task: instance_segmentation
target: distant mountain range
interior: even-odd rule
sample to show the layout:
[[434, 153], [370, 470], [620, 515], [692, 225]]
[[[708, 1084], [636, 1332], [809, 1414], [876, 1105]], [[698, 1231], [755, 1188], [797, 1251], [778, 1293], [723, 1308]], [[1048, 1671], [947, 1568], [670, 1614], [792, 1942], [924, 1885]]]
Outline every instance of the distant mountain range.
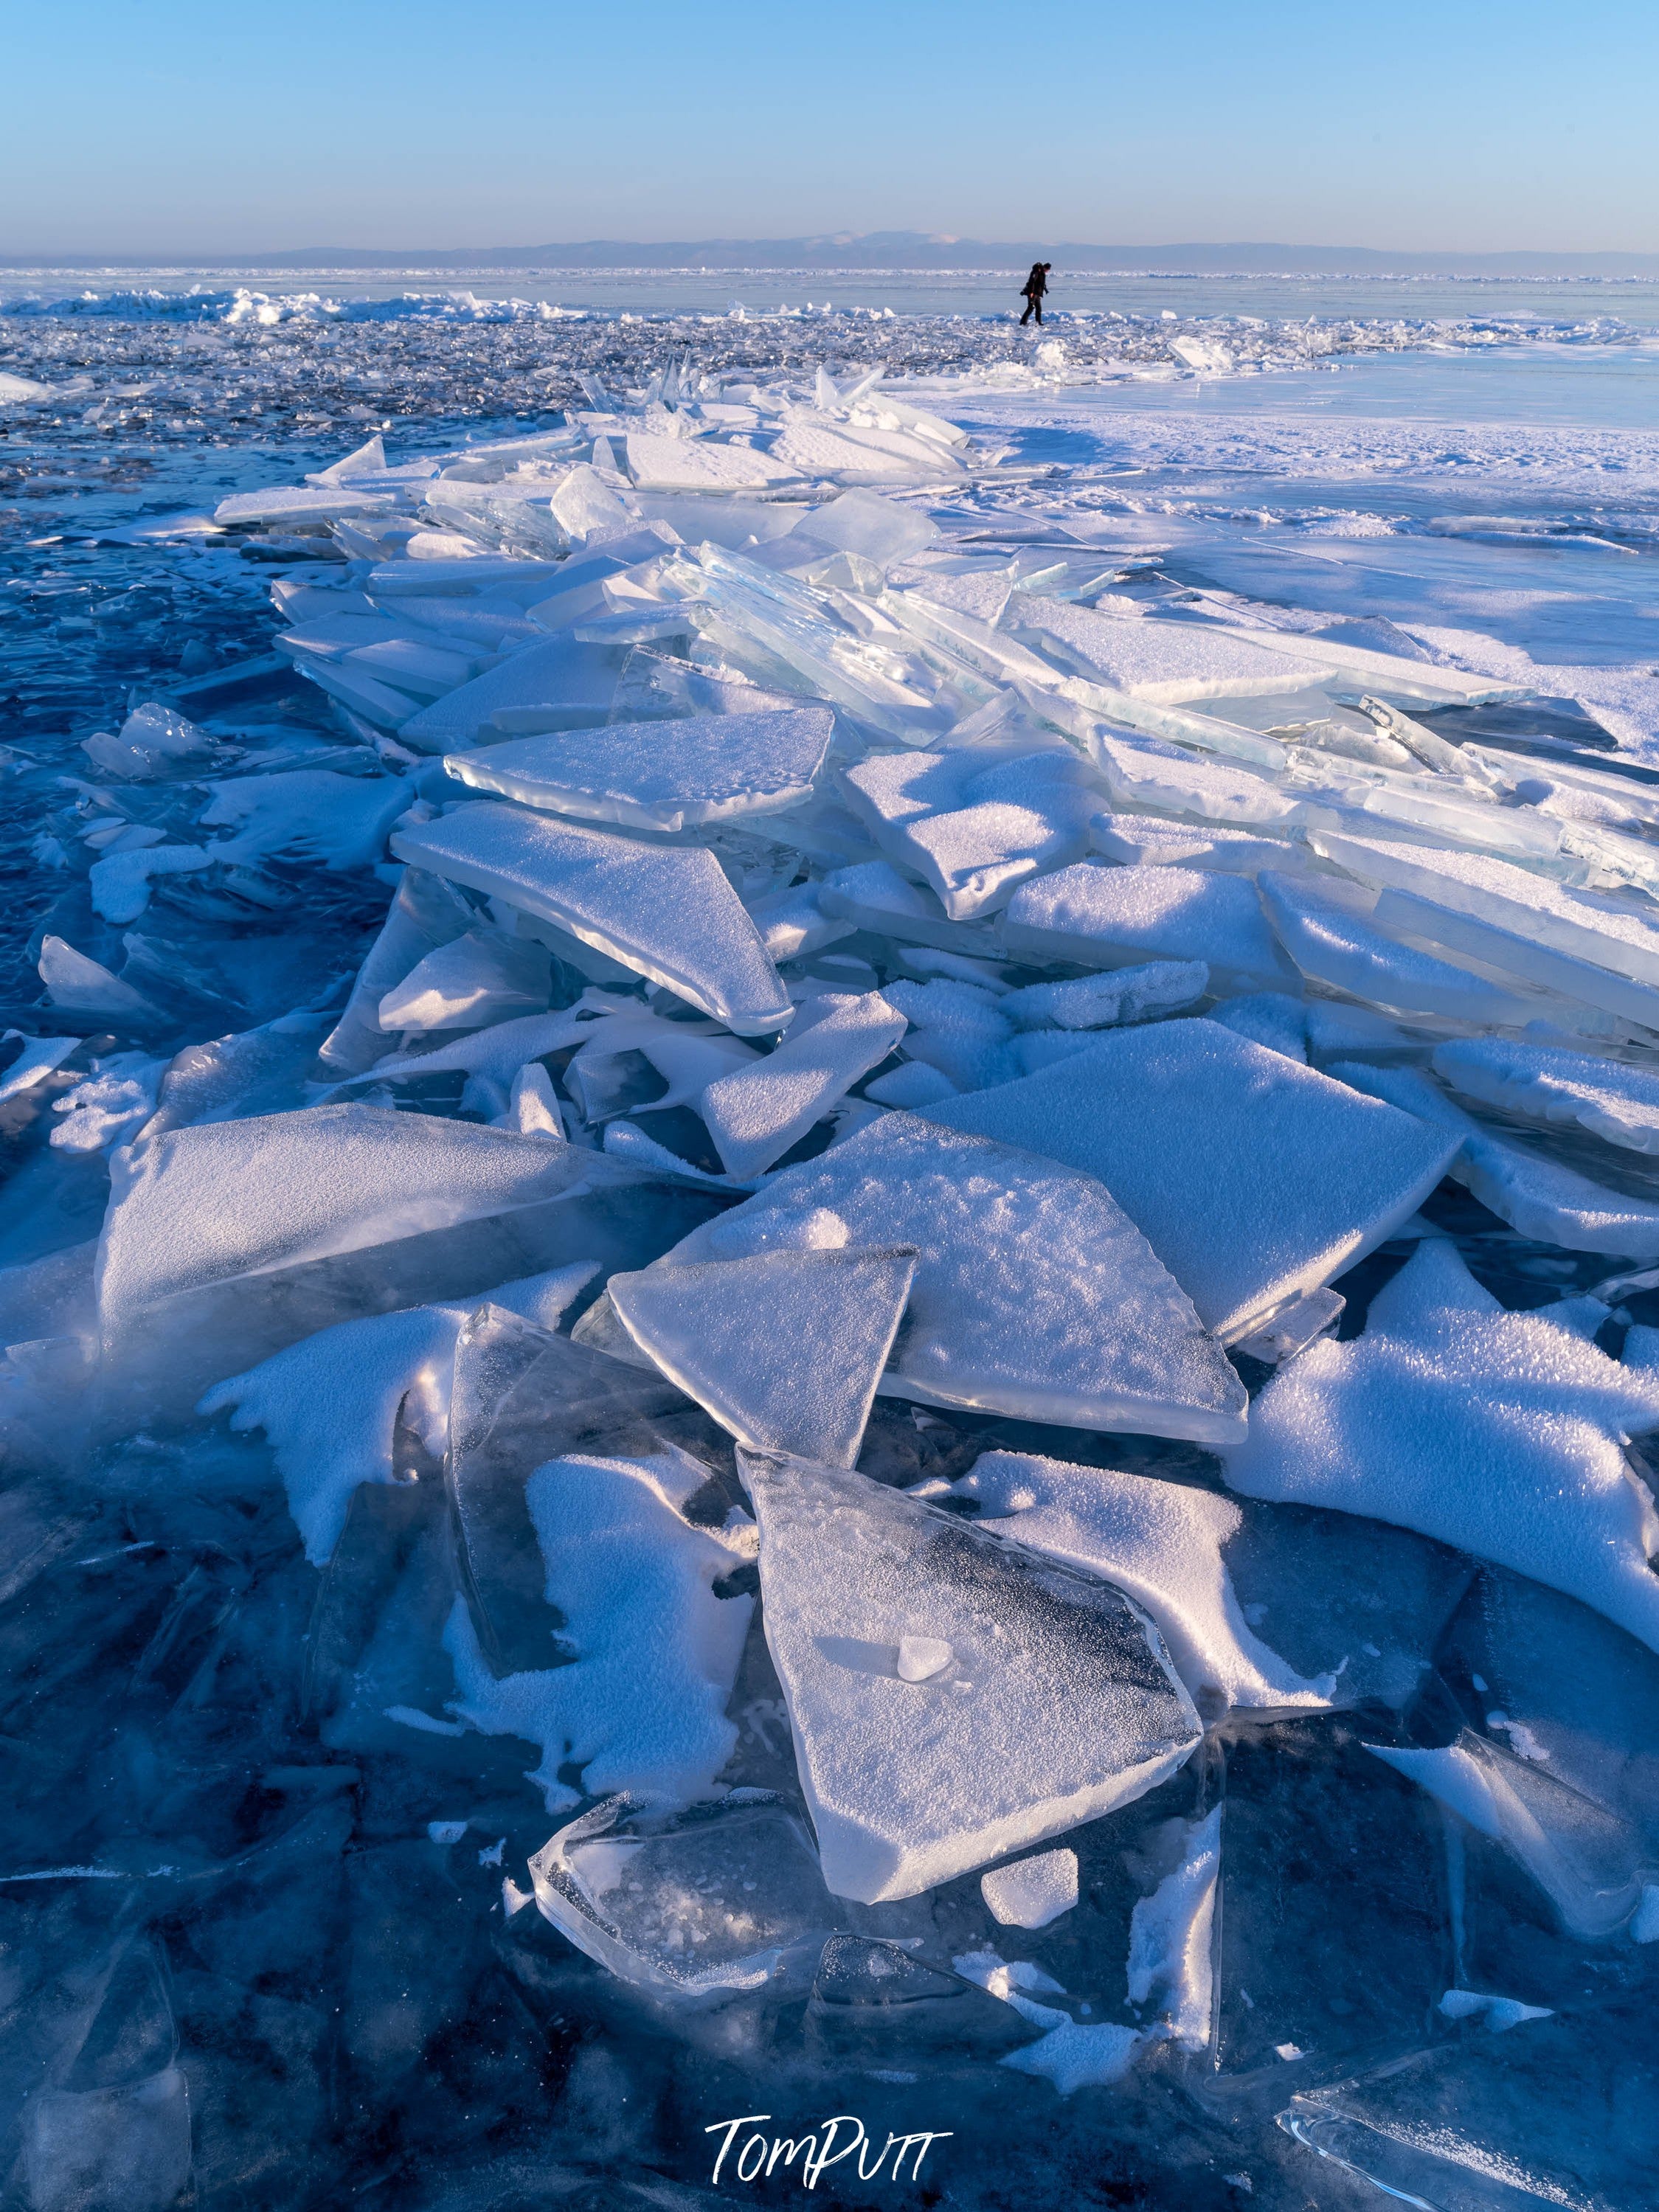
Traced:
[[201, 270], [406, 271], [487, 274], [581, 269], [857, 270], [1023, 270], [1033, 258], [1050, 259], [1059, 272], [1100, 271], [1180, 274], [1292, 274], [1370, 276], [1659, 277], [1659, 252], [1408, 252], [1374, 248], [1248, 243], [1115, 246], [1038, 240], [992, 242], [903, 230], [766, 240], [732, 239], [652, 242], [594, 240], [513, 247], [386, 250], [330, 246], [249, 256], [73, 256], [6, 257], [6, 265], [85, 269], [181, 267]]

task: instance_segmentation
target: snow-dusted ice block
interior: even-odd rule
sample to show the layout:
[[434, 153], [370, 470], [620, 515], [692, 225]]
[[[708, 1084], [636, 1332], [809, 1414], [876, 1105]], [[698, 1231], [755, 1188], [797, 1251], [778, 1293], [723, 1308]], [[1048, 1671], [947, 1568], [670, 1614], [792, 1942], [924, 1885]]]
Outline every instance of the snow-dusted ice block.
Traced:
[[1237, 1436], [1244, 1419], [1245, 1393], [1177, 1284], [1106, 1189], [1090, 1176], [902, 1112], [885, 1115], [817, 1158], [783, 1170], [763, 1192], [684, 1238], [659, 1265], [677, 1266], [760, 1252], [906, 1243], [919, 1253], [906, 1328], [884, 1387], [896, 1395], [1099, 1430], [1126, 1430], [1208, 1441]]
[[1237, 632], [1191, 622], [1115, 617], [1060, 601], [1033, 597], [1021, 616], [1026, 628], [1039, 629], [1069, 648], [1099, 681], [1149, 702], [1168, 704], [1231, 696], [1269, 696], [1319, 684], [1328, 673], [1322, 663], [1268, 651]]
[[954, 921], [971, 920], [1005, 903], [1014, 886], [1026, 878], [1080, 858], [1088, 848], [1092, 798], [1083, 787], [1083, 764], [1067, 750], [1052, 749], [984, 766], [972, 754], [908, 753], [873, 757], [845, 770], [843, 781], [852, 804], [889, 856], [924, 879]]
[[807, 882], [752, 900], [748, 907], [769, 956], [777, 963], [810, 955], [854, 933], [855, 925], [843, 918], [826, 915], [818, 900], [818, 884]]
[[611, 1278], [605, 1295], [632, 1339], [666, 1375], [748, 1447], [795, 1454], [838, 1466], [854, 1465], [875, 1393], [908, 1297], [916, 1255], [907, 1248], [831, 1249], [763, 1250], [737, 1260], [659, 1267]]
[[1659, 1579], [1647, 1564], [1659, 1534], [1651, 1503], [1632, 1477], [1622, 1440], [1659, 1427], [1659, 1373], [1617, 1364], [1583, 1335], [1536, 1312], [1509, 1312], [1474, 1280], [1449, 1242], [1428, 1240], [1371, 1304], [1364, 1334], [1349, 1343], [1320, 1342], [1279, 1374], [1255, 1403], [1248, 1437], [1223, 1458], [1228, 1484], [1248, 1496], [1331, 1508], [1404, 1526], [1573, 1595], [1659, 1650]]
[[1357, 1062], [1335, 1062], [1329, 1072], [1352, 1087], [1419, 1116], [1426, 1126], [1458, 1141], [1460, 1149], [1446, 1171], [1466, 1185], [1480, 1202], [1523, 1235], [1571, 1249], [1647, 1261], [1659, 1258], [1659, 1206], [1598, 1183], [1571, 1169], [1505, 1140], [1468, 1115], [1425, 1077], [1410, 1067], [1380, 1068]]
[[1307, 1680], [1257, 1637], [1245, 1621], [1222, 1552], [1243, 1525], [1243, 1512], [1231, 1500], [1199, 1487], [1125, 1472], [1075, 1465], [1030, 1455], [994, 1451], [982, 1455], [951, 1490], [981, 1507], [981, 1525], [1097, 1575], [1127, 1592], [1154, 1620], [1181, 1679], [1194, 1698], [1254, 1708], [1323, 1707], [1331, 1701], [1332, 1679]]
[[1075, 1906], [1079, 1897], [1079, 1865], [1075, 1852], [1063, 1848], [1036, 1855], [995, 1869], [981, 1877], [981, 1892], [987, 1905], [999, 1923], [1036, 1930], [1047, 1926]]
[[885, 1060], [905, 1033], [907, 1018], [877, 992], [855, 997], [828, 993], [802, 1008], [785, 1040], [771, 1054], [714, 1079], [696, 1104], [728, 1174], [743, 1180], [763, 1173], [842, 1099], [852, 1085]]
[[927, 1109], [933, 1121], [1065, 1162], [1104, 1183], [1192, 1298], [1203, 1322], [1225, 1342], [1251, 1333], [1286, 1302], [1320, 1287], [1389, 1236], [1437, 1185], [1458, 1143], [1399, 1111], [1379, 1112], [1347, 1086], [1206, 1019], [1182, 1019], [1110, 1032], [1089, 1050], [1030, 1077]]
[[1497, 1039], [1458, 1039], [1437, 1047], [1432, 1059], [1435, 1072], [1462, 1095], [1544, 1126], [1577, 1127], [1621, 1149], [1659, 1155], [1659, 1074], [1648, 1068], [1555, 1048]]
[[793, 1010], [747, 912], [710, 852], [649, 845], [500, 803], [483, 802], [392, 836], [397, 857], [548, 921], [624, 966], [662, 985], [742, 1035], [780, 1030]]
[[580, 729], [604, 724], [615, 693], [618, 659], [614, 649], [559, 636], [520, 649], [505, 662], [416, 712], [398, 726], [399, 741], [423, 752], [436, 753], [475, 744], [499, 710], [534, 708], [545, 711], [544, 729]]
[[1208, 969], [1203, 962], [1163, 961], [1107, 971], [1062, 982], [1034, 984], [1007, 993], [999, 1002], [999, 1011], [1022, 1030], [1035, 1030], [1054, 1024], [1065, 1030], [1085, 1031], [1152, 1018], [1190, 1004], [1208, 991]]
[[1376, 927], [1369, 917], [1370, 900], [1355, 888], [1330, 878], [1294, 878], [1265, 871], [1258, 878], [1261, 900], [1284, 947], [1303, 974], [1370, 1003], [1405, 1012], [1429, 1013], [1477, 1023], [1522, 1024], [1538, 1009], [1487, 980], [1428, 953], [1404, 945]]
[[737, 817], [779, 811], [808, 799], [827, 750], [835, 719], [827, 708], [808, 708], [610, 725], [606, 727], [511, 741], [454, 757], [447, 763], [449, 774], [471, 787], [502, 794], [531, 807], [591, 820], [670, 833]]
[[[1197, 1716], [1145, 1615], [1111, 1585], [1023, 1549], [858, 1474], [778, 1456], [742, 1454], [739, 1465], [761, 1527], [760, 1570], [767, 1639], [788, 1705], [799, 1769], [817, 1833], [825, 1880], [833, 1893], [867, 1903], [907, 1897], [1134, 1800], [1183, 1763], [1200, 1735]], [[949, 1647], [950, 1659], [921, 1680], [900, 1674], [901, 1644], [913, 1637]]]
[[1351, 874], [1380, 890], [1402, 891], [1649, 986], [1659, 986], [1659, 909], [1576, 890], [1489, 854], [1390, 842], [1316, 832], [1311, 840], [1318, 850]]
[[107, 1335], [141, 1311], [170, 1296], [544, 1203], [586, 1178], [618, 1183], [637, 1182], [637, 1171], [603, 1159], [467, 1123], [352, 1103], [169, 1131], [113, 1155], [110, 1204], [100, 1246], [97, 1273], [100, 1313]]
[[798, 467], [753, 448], [646, 431], [629, 431], [626, 441], [629, 471], [641, 490], [741, 493], [799, 479]]
[[1246, 878], [1175, 866], [1119, 867], [1084, 861], [1018, 886], [999, 923], [1000, 939], [1011, 953], [1110, 969], [1158, 959], [1204, 961], [1217, 976], [1260, 988], [1293, 980], [1294, 973], [1267, 927], [1254, 886]]
[[1255, 876], [1266, 867], [1283, 871], [1306, 867], [1306, 848], [1209, 821], [1178, 821], [1129, 811], [1097, 813], [1090, 824], [1091, 848], [1106, 859], [1124, 866], [1186, 865], [1214, 872]]

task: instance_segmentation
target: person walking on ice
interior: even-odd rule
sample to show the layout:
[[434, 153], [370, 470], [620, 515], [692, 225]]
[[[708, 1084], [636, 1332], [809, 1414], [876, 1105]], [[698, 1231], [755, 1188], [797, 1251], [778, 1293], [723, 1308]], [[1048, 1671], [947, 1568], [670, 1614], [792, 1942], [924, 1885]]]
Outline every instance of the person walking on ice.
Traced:
[[1042, 324], [1042, 301], [1047, 290], [1047, 278], [1053, 264], [1040, 261], [1034, 263], [1024, 286], [1022, 295], [1026, 301], [1026, 308], [1019, 325], [1024, 328], [1034, 313], [1038, 325]]

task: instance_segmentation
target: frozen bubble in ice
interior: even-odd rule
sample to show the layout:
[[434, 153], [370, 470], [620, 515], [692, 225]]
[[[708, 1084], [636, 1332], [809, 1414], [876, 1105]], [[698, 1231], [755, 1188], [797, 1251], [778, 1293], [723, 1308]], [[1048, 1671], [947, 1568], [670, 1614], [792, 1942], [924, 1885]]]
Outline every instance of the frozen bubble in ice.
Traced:
[[[869, 1902], [908, 1896], [1133, 1800], [1183, 1763], [1200, 1732], [1194, 1712], [1146, 1616], [1110, 1585], [991, 1535], [857, 1474], [782, 1457], [744, 1453], [739, 1461], [760, 1522], [762, 1587], [767, 1639], [783, 1686], [828, 1884], [836, 1893]], [[924, 1633], [951, 1647], [949, 1666], [922, 1680], [905, 1680], [896, 1663], [903, 1639]]]
[[1454, 1153], [1455, 1141], [1397, 1111], [1380, 1113], [1347, 1086], [1205, 1019], [1184, 1019], [1115, 1031], [1086, 1052], [1024, 1079], [933, 1109], [937, 1121], [1063, 1161], [1104, 1183], [1188, 1293], [1206, 1324], [1227, 1341], [1261, 1328], [1280, 1305], [1321, 1286], [1392, 1233], [1435, 1187]]
[[481, 802], [447, 817], [393, 834], [398, 856], [552, 923], [636, 973], [643, 974], [741, 1034], [765, 1033], [785, 1026], [793, 1011], [752, 923], [713, 854], [701, 848], [651, 846], [497, 802]]

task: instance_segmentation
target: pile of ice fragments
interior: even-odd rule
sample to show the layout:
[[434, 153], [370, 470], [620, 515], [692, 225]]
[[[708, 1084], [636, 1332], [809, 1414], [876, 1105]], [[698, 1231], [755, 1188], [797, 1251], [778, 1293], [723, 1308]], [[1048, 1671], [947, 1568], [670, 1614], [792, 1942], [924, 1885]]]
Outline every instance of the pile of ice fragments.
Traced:
[[[569, 2141], [693, 2180], [727, 2112], [898, 2113], [961, 2138], [1048, 2129], [1051, 2177], [1101, 2154], [1051, 2130], [1055, 2093], [1134, 2100], [1191, 2203], [1305, 2197], [1324, 2172], [1291, 2136], [1418, 2203], [1635, 2205], [1654, 2150], [1650, 1945], [1659, 1934], [1659, 1525], [1636, 1441], [1659, 1428], [1659, 1336], [1625, 1304], [1659, 1282], [1659, 793], [1524, 738], [1525, 705], [1486, 678], [1188, 593], [1097, 540], [959, 504], [1000, 458], [869, 377], [815, 398], [671, 372], [543, 435], [392, 463], [377, 440], [304, 483], [229, 498], [214, 520], [279, 560], [276, 649], [331, 704], [331, 737], [149, 704], [98, 734], [51, 830], [75, 879], [41, 937], [43, 1005], [0, 1070], [15, 1173], [3, 1310], [5, 1746], [14, 1777], [0, 1907], [25, 1959], [0, 2085], [21, 2203], [169, 2205], [194, 2165], [200, 2204], [325, 2202], [325, 2138], [397, 2164], [471, 2110], [445, 2034], [517, 2063], [530, 2128], [555, 2054]], [[627, 2055], [667, 2045], [696, 2063], [647, 2121]], [[81, 1691], [88, 1668], [125, 1685], [115, 1725]], [[842, 2167], [825, 2201], [877, 2201]]]

